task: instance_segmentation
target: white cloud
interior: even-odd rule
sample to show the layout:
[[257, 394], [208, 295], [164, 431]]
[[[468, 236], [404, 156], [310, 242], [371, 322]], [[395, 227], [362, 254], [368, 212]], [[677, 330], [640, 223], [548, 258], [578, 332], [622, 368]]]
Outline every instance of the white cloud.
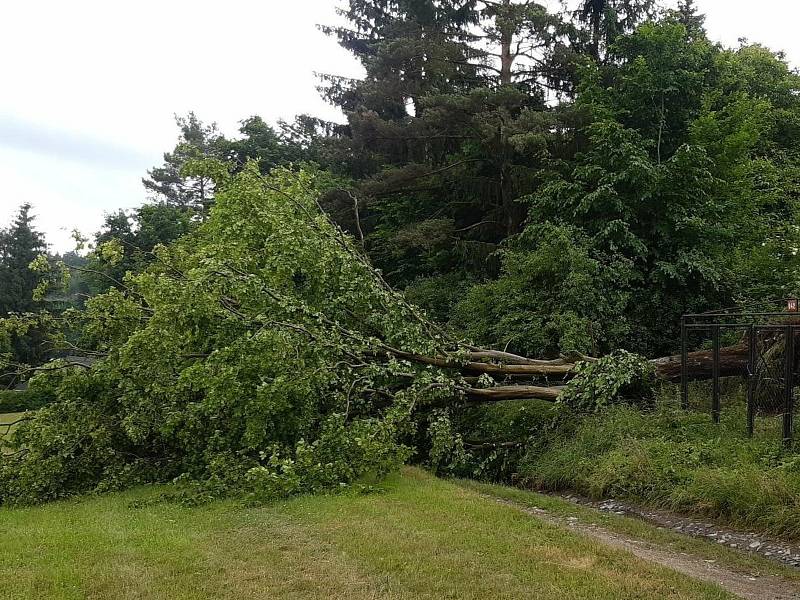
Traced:
[[[0, 225], [8, 221], [18, 205], [27, 200], [35, 206], [40, 225], [56, 250], [69, 249], [68, 232], [73, 226], [92, 233], [100, 224], [103, 212], [138, 205], [145, 197], [140, 181], [146, 170], [159, 162], [161, 153], [171, 148], [177, 136], [172, 115], [194, 110], [203, 120], [216, 120], [227, 134], [235, 131], [238, 120], [257, 113], [272, 121], [305, 112], [332, 118], [340, 116], [317, 96], [314, 71], [357, 75], [361, 70], [348, 54], [316, 29], [316, 24], [337, 22], [336, 0], [227, 0], [139, 0], [135, 2], [110, 2], [106, 0], [32, 0], [28, 2], [5, 2], [0, 23], [0, 54], [3, 58], [0, 126]], [[756, 6], [745, 0], [697, 0], [701, 9], [707, 13], [710, 36], [731, 45], [742, 35], [776, 49], [786, 50], [791, 61], [800, 63], [800, 39], [794, 32], [800, 11], [795, 0], [762, 0]]]

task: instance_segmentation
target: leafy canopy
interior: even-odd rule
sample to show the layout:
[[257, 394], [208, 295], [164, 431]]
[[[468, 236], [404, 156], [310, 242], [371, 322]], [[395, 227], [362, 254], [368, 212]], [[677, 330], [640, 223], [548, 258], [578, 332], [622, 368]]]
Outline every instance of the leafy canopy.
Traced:
[[154, 262], [141, 274], [125, 276], [124, 286], [90, 299], [85, 312], [65, 316], [71, 326], [82, 332], [81, 346], [99, 359], [91, 368], [65, 367], [54, 362], [32, 380], [33, 387], [50, 391], [59, 401], [39, 411], [18, 430], [14, 442], [16, 454], [0, 457], [0, 497], [6, 502], [39, 501], [94, 490], [112, 489], [136, 483], [185, 478], [212, 494], [234, 489], [260, 497], [339, 487], [369, 474], [381, 473], [409, 457], [411, 450], [403, 441], [412, 431], [410, 416], [414, 405], [439, 392], [437, 371], [392, 360], [383, 349], [396, 346], [412, 352], [433, 352], [440, 342], [420, 316], [382, 282], [353, 244], [317, 209], [316, 200], [325, 177], [320, 173], [280, 171], [264, 180], [253, 162], [233, 177], [215, 168], [217, 198], [208, 220], [170, 247], [156, 246]]

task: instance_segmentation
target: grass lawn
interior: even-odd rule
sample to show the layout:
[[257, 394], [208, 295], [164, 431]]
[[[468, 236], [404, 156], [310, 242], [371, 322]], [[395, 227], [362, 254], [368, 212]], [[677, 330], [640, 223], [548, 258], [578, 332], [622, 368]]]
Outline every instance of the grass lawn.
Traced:
[[10, 428], [5, 425], [18, 421], [25, 413], [5, 413], [0, 415], [0, 449], [2, 449], [2, 438], [11, 434], [16, 427], [16, 425], [12, 425]]
[[463, 487], [434, 478], [418, 470], [408, 469], [385, 482], [385, 492], [362, 496], [306, 497], [251, 509], [229, 501], [191, 508], [165, 503], [134, 507], [131, 502], [154, 496], [157, 490], [149, 489], [24, 509], [0, 509], [0, 579], [3, 599], [140, 598], [198, 599], [211, 598], [346, 598], [350, 600], [382, 598], [536, 598], [540, 600], [651, 598], [729, 598], [720, 588], [697, 581], [539, 521]]

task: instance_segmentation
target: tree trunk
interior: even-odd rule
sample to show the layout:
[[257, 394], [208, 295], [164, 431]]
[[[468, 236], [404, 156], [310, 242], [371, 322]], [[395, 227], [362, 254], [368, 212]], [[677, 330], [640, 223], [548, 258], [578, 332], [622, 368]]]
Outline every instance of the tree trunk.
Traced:
[[[734, 376], [747, 374], [748, 350], [747, 344], [743, 343], [738, 345], [720, 348], [720, 376]], [[700, 380], [713, 378], [713, 351], [709, 350], [688, 353], [687, 358], [688, 375], [690, 380]], [[652, 360], [651, 363], [655, 366], [657, 374], [664, 379], [673, 382], [679, 381], [681, 376], [681, 356], [677, 355]]]
[[[501, 51], [500, 85], [510, 85], [512, 82], [512, 70], [515, 57], [512, 53], [511, 48], [513, 40], [513, 32], [506, 22], [501, 28], [501, 37], [500, 41]], [[503, 0], [503, 6], [508, 7], [511, 0]]]

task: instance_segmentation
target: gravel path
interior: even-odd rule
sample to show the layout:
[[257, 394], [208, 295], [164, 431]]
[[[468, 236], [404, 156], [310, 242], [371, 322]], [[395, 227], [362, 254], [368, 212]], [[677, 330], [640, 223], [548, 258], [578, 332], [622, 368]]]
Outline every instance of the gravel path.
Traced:
[[794, 567], [800, 567], [800, 546], [754, 533], [735, 530], [694, 518], [687, 517], [666, 511], [643, 508], [613, 500], [609, 500], [597, 502], [573, 495], [560, 495], [559, 497], [574, 503], [619, 515], [636, 517], [661, 527], [695, 537], [703, 538], [728, 547], [758, 554], [773, 561]]
[[[735, 571], [692, 554], [677, 552], [634, 538], [613, 532], [594, 524], [583, 522], [576, 517], [561, 517], [539, 508], [524, 506], [511, 501], [491, 496], [487, 496], [500, 503], [511, 506], [538, 519], [557, 526], [569, 528], [609, 546], [625, 550], [644, 560], [659, 564], [700, 580], [717, 584], [736, 596], [748, 600], [779, 600], [800, 599], [800, 585], [776, 576], [748, 574]], [[612, 506], [604, 502], [605, 506], [602, 510], [612, 511], [617, 514], [629, 514], [616, 503]], [[675, 530], [690, 534], [686, 529], [678, 529], [676, 523]], [[599, 504], [587, 502], [588, 506]], [[571, 501], [576, 501], [575, 497], [570, 497]]]

